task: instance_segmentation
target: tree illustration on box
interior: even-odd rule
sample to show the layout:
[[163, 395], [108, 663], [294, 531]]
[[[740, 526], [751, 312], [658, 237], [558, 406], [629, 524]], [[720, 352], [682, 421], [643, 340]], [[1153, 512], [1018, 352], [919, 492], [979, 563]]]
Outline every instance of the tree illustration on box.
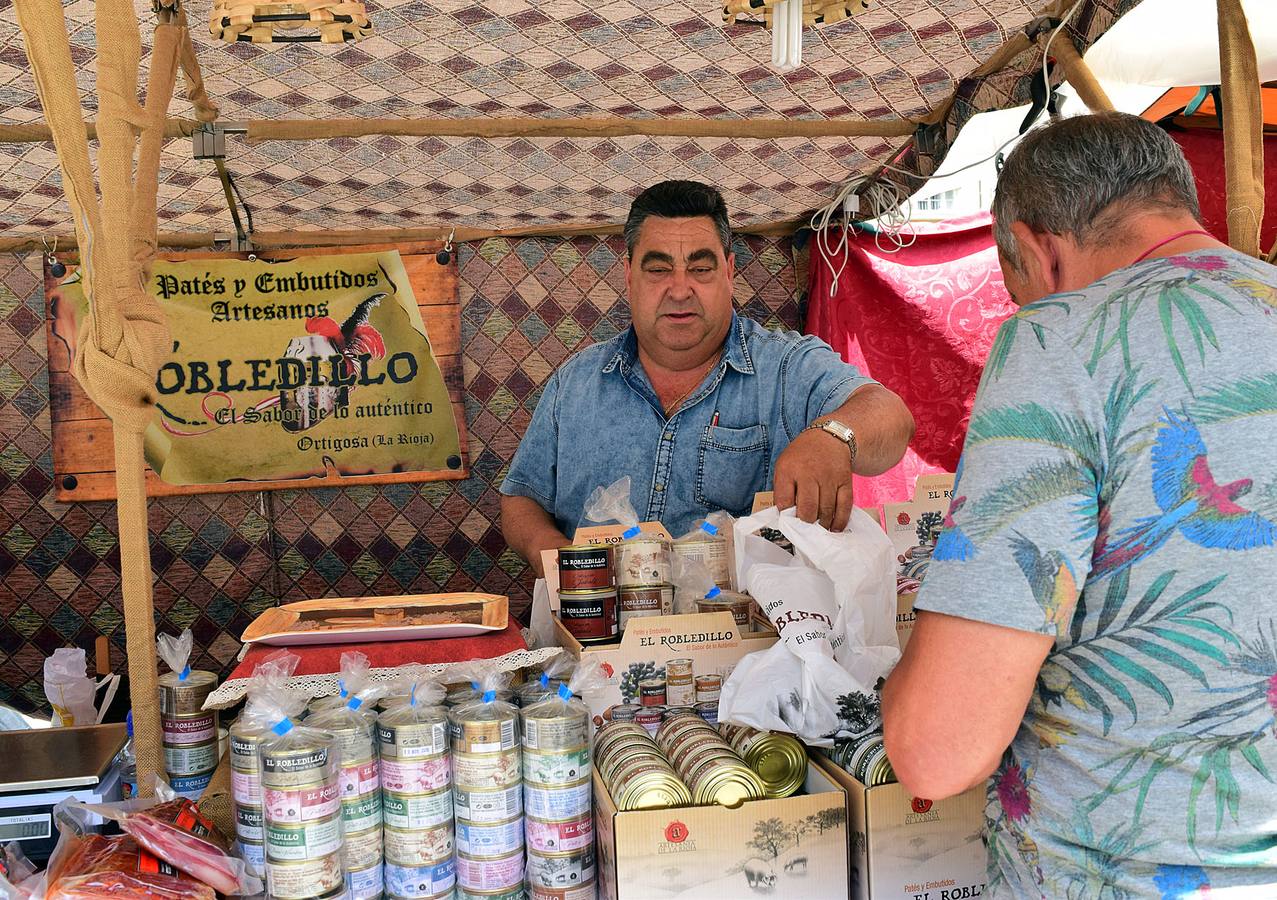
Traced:
[[755, 849], [772, 859], [776, 859], [789, 842], [789, 830], [781, 819], [777, 817], [772, 817], [756, 823], [754, 827], [754, 836], [747, 846]]

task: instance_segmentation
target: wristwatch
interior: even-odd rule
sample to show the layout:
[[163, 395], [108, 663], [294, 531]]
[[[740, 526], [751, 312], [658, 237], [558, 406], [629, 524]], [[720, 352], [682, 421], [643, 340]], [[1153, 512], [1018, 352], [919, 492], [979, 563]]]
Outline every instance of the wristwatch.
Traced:
[[811, 423], [803, 431], [816, 430], [821, 430], [832, 435], [845, 443], [849, 449], [853, 463], [857, 453], [857, 444], [855, 434], [852, 428], [836, 420], [826, 419], [827, 420]]

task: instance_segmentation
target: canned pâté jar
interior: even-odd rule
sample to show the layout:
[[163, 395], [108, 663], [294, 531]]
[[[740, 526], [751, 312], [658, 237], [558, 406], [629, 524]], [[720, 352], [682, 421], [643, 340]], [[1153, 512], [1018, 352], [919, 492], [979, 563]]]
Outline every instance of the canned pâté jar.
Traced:
[[671, 578], [669, 542], [661, 536], [641, 534], [637, 537], [620, 542], [616, 549], [617, 582], [621, 587], [668, 584]]
[[565, 888], [593, 882], [595, 877], [595, 856], [593, 846], [566, 853], [548, 854], [529, 853], [527, 860], [527, 880], [531, 883], [553, 888]]
[[703, 565], [711, 578], [720, 589], [727, 590], [731, 587], [730, 578], [731, 561], [726, 539], [722, 537], [707, 537], [703, 539], [692, 539], [677, 541], [672, 546], [673, 555], [688, 562], [697, 562]]
[[544, 820], [528, 816], [524, 821], [526, 839], [528, 850], [540, 853], [558, 853], [579, 850], [593, 845], [593, 814], [591, 810], [575, 817], [561, 820]]
[[602, 544], [598, 545], [574, 545], [559, 549], [559, 575], [561, 591], [593, 590], [609, 588], [614, 584], [614, 554], [611, 545]]
[[587, 747], [589, 742], [589, 717], [583, 705], [556, 703], [544, 703], [524, 710], [522, 714], [523, 745], [526, 751], [551, 752]]
[[179, 672], [168, 672], [157, 678], [160, 712], [161, 716], [195, 716], [201, 714], [204, 702], [216, 686], [216, 674], [203, 670], [190, 670], [184, 679]]
[[502, 821], [523, 814], [523, 789], [521, 784], [505, 788], [493, 789], [469, 789], [458, 785], [453, 792], [456, 818], [475, 823], [484, 823]]
[[696, 701], [693, 668], [693, 662], [690, 658], [670, 659], [666, 664], [665, 670], [666, 684], [666, 703], [672, 706], [692, 706]]
[[565, 629], [581, 644], [599, 643], [610, 641], [618, 635], [617, 588], [607, 588], [602, 590], [580, 591], [559, 591], [559, 617]]
[[624, 586], [618, 589], [618, 617], [619, 629], [623, 634], [629, 622], [637, 618], [660, 616], [673, 614], [673, 585]]

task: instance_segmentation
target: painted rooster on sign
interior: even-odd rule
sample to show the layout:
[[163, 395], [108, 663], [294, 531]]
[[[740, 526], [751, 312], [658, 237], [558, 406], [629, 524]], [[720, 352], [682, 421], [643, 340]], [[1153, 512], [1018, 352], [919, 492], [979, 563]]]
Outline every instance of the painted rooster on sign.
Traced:
[[1195, 423], [1187, 416], [1166, 408], [1151, 453], [1153, 497], [1162, 511], [1161, 515], [1142, 518], [1133, 526], [1119, 533], [1119, 540], [1111, 546], [1102, 546], [1092, 562], [1092, 578], [1098, 579], [1119, 573], [1160, 548], [1178, 531], [1190, 542], [1204, 548], [1240, 551], [1277, 544], [1277, 524], [1236, 502], [1252, 490], [1252, 480], [1245, 478], [1222, 484], [1218, 483], [1209, 465], [1206, 446]]

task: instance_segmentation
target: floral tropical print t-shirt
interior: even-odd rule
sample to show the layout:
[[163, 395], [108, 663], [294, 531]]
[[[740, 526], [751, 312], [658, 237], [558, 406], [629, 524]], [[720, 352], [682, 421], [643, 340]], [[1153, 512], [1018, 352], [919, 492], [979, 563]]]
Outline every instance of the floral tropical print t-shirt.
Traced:
[[946, 526], [916, 604], [918, 608], [1056, 637], [1017, 735], [990, 783], [986, 812], [990, 896], [1062, 898], [1277, 898], [1277, 268], [1230, 250], [1214, 249], [1150, 260], [1120, 270], [1077, 293], [1055, 295], [1024, 307], [1001, 327], [977, 395]]

